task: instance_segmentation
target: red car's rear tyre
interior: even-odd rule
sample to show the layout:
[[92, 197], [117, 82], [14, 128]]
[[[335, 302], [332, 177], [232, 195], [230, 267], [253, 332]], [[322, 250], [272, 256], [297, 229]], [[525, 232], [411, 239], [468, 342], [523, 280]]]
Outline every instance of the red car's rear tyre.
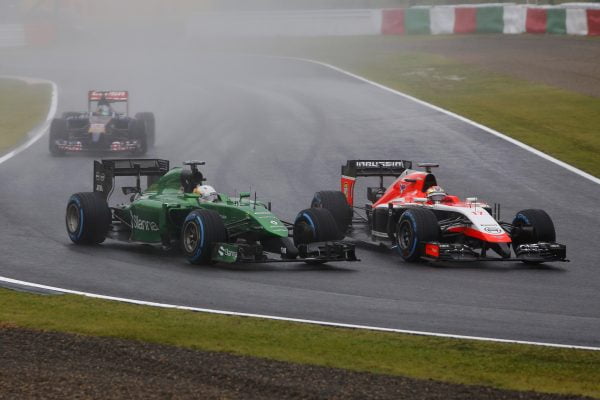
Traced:
[[353, 212], [347, 201], [346, 196], [340, 191], [321, 191], [316, 192], [311, 203], [311, 208], [323, 208], [329, 210], [333, 216], [340, 232], [345, 234], [351, 223]]

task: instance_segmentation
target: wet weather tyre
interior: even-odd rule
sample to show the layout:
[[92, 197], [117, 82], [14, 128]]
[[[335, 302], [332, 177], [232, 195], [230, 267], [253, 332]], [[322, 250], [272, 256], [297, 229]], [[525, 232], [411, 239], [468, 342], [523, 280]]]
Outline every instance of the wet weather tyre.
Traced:
[[344, 234], [346, 233], [351, 223], [353, 212], [347, 201], [346, 196], [340, 191], [321, 191], [316, 192], [311, 203], [311, 208], [323, 208], [330, 211], [337, 225], [340, 232]]
[[322, 208], [310, 208], [300, 212], [295, 219], [293, 231], [293, 237], [295, 245], [305, 244], [317, 242], [335, 241], [343, 239], [343, 235], [339, 230], [335, 220], [332, 214], [328, 209]]
[[67, 140], [67, 124], [65, 120], [56, 118], [52, 120], [50, 128], [49, 139], [49, 149], [50, 153], [54, 156], [60, 156], [64, 154], [64, 150], [60, 150], [56, 144], [57, 140]]
[[181, 234], [181, 241], [182, 251], [190, 263], [207, 265], [212, 263], [212, 250], [215, 243], [227, 241], [227, 231], [221, 216], [216, 212], [212, 210], [194, 210], [188, 214], [183, 223]]
[[66, 211], [66, 227], [69, 238], [76, 244], [97, 244], [102, 243], [105, 239], [111, 223], [111, 212], [105, 199], [99, 194], [95, 192], [74, 193], [69, 199]]
[[524, 244], [543, 242], [555, 242], [556, 238], [555, 228], [552, 219], [544, 210], [538, 209], [528, 209], [517, 212], [512, 224], [514, 228], [511, 234], [513, 249], [517, 249], [519, 245]]
[[415, 209], [407, 209], [401, 216], [396, 225], [396, 235], [395, 239], [398, 252], [405, 261], [412, 262], [419, 260], [423, 253], [423, 249], [422, 242], [428, 242], [439, 241], [440, 235], [440, 230], [438, 221], [435, 215], [431, 210], [414, 208]]
[[147, 151], [148, 147], [148, 141], [146, 125], [144, 120], [132, 120], [130, 127], [132, 138], [138, 140], [140, 143], [140, 148], [134, 154], [141, 155], [145, 155]]
[[153, 147], [155, 143], [155, 118], [153, 112], [140, 112], [135, 115], [135, 119], [144, 121], [144, 124], [146, 129], [147, 147]]

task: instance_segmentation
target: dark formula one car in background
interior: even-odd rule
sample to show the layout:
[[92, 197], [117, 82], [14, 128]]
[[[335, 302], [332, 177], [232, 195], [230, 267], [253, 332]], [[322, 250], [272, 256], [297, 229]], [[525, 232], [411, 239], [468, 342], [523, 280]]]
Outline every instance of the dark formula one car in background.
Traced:
[[[326, 191], [316, 192], [310, 207], [330, 209], [340, 230], [355, 240], [395, 249], [406, 262], [421, 259], [432, 261], [499, 260], [515, 260], [531, 263], [540, 263], [552, 261], [566, 261], [566, 246], [555, 242], [556, 235], [553, 221], [545, 211], [538, 209], [527, 209], [518, 212], [511, 223], [500, 222], [500, 205], [490, 206], [474, 197], [461, 200], [456, 196], [448, 194], [440, 187], [431, 171], [437, 164], [425, 163], [417, 165], [425, 171], [413, 170], [411, 161], [399, 160], [350, 160], [342, 168], [341, 191]], [[366, 188], [369, 203], [362, 207], [354, 205], [354, 189], [357, 177], [374, 177], [379, 179], [379, 186]], [[395, 177], [395, 181], [386, 188], [383, 183], [385, 177]], [[489, 251], [496, 253], [497, 257], [488, 257]]]
[[[155, 119], [153, 113], [147, 112], [142, 112], [135, 114], [134, 118], [129, 117], [129, 93], [125, 91], [88, 91], [88, 112], [64, 112], [61, 118], [56, 118], [52, 121], [50, 129], [49, 148], [51, 154], [57, 156], [67, 153], [90, 152], [105, 152], [135, 154], [141, 155], [145, 154], [148, 148], [154, 145], [155, 135]], [[118, 112], [112, 107], [117, 103], [125, 103], [125, 112]]]
[[[234, 197], [219, 193], [205, 183], [205, 178], [198, 168], [204, 162], [192, 161], [184, 163], [190, 167], [169, 169], [169, 161], [157, 159], [110, 159], [94, 162], [94, 192], [75, 193], [69, 199], [66, 211], [66, 226], [69, 237], [75, 244], [98, 244], [109, 238], [122, 241], [155, 244], [169, 247], [175, 242], [179, 242], [184, 255], [193, 264], [267, 262], [291, 262], [299, 260], [309, 263], [323, 263], [331, 261], [357, 261], [354, 251], [354, 245], [339, 241], [341, 237], [332, 213], [325, 209], [310, 209], [301, 211], [294, 224], [283, 222], [272, 213], [270, 205], [250, 198], [250, 194], [246, 192]], [[115, 177], [136, 176], [136, 187], [122, 187], [123, 194], [131, 196], [129, 203], [109, 206], [108, 201], [113, 191]], [[148, 188], [142, 192], [140, 179], [147, 176]]]

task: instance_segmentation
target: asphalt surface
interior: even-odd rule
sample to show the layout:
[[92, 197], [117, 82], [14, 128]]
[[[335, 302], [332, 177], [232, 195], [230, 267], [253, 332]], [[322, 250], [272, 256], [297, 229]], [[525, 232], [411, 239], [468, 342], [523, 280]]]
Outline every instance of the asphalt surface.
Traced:
[[46, 136], [20, 155], [0, 165], [0, 276], [83, 291], [142, 300], [231, 311], [432, 332], [600, 347], [600, 274], [598, 270], [599, 186], [524, 150], [448, 116], [326, 68], [300, 61], [215, 54], [194, 57], [171, 48], [156, 53], [122, 48], [107, 52], [79, 49], [75, 52], [18, 54], [0, 59], [0, 74], [19, 74], [54, 80], [59, 86], [59, 111], [85, 109], [87, 89], [128, 89], [131, 93], [131, 111], [154, 111], [157, 119], [157, 146], [148, 155], [169, 159], [174, 166], [187, 159], [205, 159], [208, 182], [222, 192], [257, 191], [259, 199], [272, 200], [274, 212], [287, 221], [308, 205], [315, 190], [338, 188], [340, 165], [351, 158], [394, 158], [439, 162], [438, 182], [451, 193], [501, 203], [506, 221], [523, 208], [543, 208], [554, 218], [559, 242], [567, 243], [570, 263], [555, 263], [537, 268], [518, 263], [479, 263], [444, 265], [407, 264], [394, 254], [358, 249], [362, 263], [340, 263], [326, 267], [298, 264], [193, 267], [180, 256], [145, 246], [109, 242], [97, 247], [79, 247], [70, 243], [64, 228], [64, 210], [70, 193], [92, 190], [92, 157], [50, 157]]

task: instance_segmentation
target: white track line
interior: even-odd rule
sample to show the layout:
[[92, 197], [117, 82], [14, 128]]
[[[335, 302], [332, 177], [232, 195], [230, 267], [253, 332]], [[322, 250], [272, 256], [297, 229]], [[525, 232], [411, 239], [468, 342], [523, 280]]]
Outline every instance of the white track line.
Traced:
[[319, 65], [333, 70], [379, 88], [386, 91], [410, 100], [427, 107], [443, 113], [469, 124], [500, 138], [566, 169], [597, 184], [600, 184], [600, 179], [575, 167], [538, 150], [506, 135], [462, 116], [409, 95], [393, 89], [332, 65], [322, 62], [310, 59], [290, 57], [274, 57], [279, 58], [302, 61]]
[[32, 145], [44, 135], [48, 129], [51, 121], [54, 117], [57, 111], [58, 93], [57, 85], [54, 82], [46, 80], [14, 76], [0, 76], [0, 78], [19, 80], [23, 81], [29, 84], [42, 83], [51, 85], [52, 89], [51, 102], [48, 113], [45, 120], [28, 134], [29, 139], [6, 154], [0, 157], [0, 164], [1, 164], [15, 156]]
[[[583, 346], [538, 342], [449, 334], [421, 331], [386, 328], [372, 326], [349, 324], [266, 315], [236, 312], [176, 305], [116, 297], [78, 291], [28, 282], [0, 276], [0, 281], [23, 286], [100, 299], [162, 308], [175, 309], [224, 315], [259, 318], [274, 320], [344, 328], [376, 331], [446, 338], [471, 340], [561, 348], [570, 349], [600, 351], [600, 347]], [[585, 177], [595, 182], [600, 183], [598, 179], [588, 174], [504, 135], [460, 116], [443, 109], [348, 72], [331, 65], [312, 60], [295, 58], [283, 57], [318, 64], [332, 69], [385, 90], [409, 99], [447, 114], [471, 124], [502, 138]], [[57, 101], [57, 88], [54, 82], [37, 80], [35, 81], [50, 83], [53, 88], [52, 102], [48, 116], [44, 124], [37, 128], [34, 137], [27, 142], [0, 159], [0, 164], [24, 150], [40, 138], [47, 129], [49, 122], [56, 113]], [[28, 81], [28, 78], [14, 78]]]
[[92, 298], [163, 308], [183, 310], [208, 313], [222, 315], [248, 317], [309, 324], [342, 328], [356, 329], [426, 336], [430, 336], [443, 338], [460, 339], [527, 345], [583, 350], [600, 351], [600, 347], [583, 346], [538, 342], [514, 340], [438, 333], [432, 332], [386, 328], [371, 326], [350, 324], [282, 317], [278, 316], [236, 312], [194, 307], [176, 305], [123, 298], [78, 291], [50, 286], [37, 284], [5, 277], [0, 277], [0, 282], [4, 282], [17, 285], [69, 294], [80, 295]]

